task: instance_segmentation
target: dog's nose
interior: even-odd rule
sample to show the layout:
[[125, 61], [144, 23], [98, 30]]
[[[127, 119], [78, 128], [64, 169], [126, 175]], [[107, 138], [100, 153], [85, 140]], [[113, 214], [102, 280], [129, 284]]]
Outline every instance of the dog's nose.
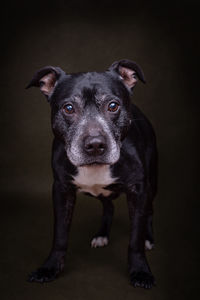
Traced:
[[105, 152], [106, 146], [105, 138], [102, 136], [90, 136], [86, 138], [84, 144], [84, 148], [87, 154], [92, 155], [101, 155]]

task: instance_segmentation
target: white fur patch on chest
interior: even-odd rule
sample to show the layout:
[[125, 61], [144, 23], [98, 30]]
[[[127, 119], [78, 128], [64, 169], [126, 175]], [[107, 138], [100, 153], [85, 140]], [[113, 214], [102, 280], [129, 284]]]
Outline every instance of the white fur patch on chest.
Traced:
[[86, 192], [92, 194], [93, 196], [97, 196], [101, 194], [105, 196], [109, 196], [112, 192], [104, 188], [109, 185], [114, 183], [117, 178], [112, 178], [110, 170], [110, 167], [107, 165], [96, 165], [92, 166], [88, 166], [78, 167], [78, 174], [75, 176], [73, 176], [74, 180], [73, 183], [78, 187], [80, 192]]

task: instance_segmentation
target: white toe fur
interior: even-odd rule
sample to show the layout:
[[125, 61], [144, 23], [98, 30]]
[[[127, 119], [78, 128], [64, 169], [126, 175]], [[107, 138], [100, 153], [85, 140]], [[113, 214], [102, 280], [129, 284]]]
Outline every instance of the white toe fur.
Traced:
[[103, 247], [107, 245], [108, 245], [108, 238], [106, 237], [95, 237], [97, 238], [93, 238], [91, 242], [91, 247], [94, 248], [99, 247]]
[[152, 244], [149, 240], [145, 240], [145, 249], [148, 250], [152, 250], [154, 246], [154, 244]]

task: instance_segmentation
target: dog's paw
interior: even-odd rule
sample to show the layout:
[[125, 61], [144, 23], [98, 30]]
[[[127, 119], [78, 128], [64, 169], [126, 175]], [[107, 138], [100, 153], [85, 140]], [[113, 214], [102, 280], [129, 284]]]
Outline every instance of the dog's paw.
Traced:
[[59, 273], [60, 273], [58, 269], [54, 268], [48, 268], [42, 267], [33, 272], [28, 276], [28, 281], [31, 282], [37, 282], [42, 283], [52, 281], [57, 277]]
[[91, 243], [91, 247], [94, 248], [99, 247], [103, 247], [107, 245], [108, 245], [108, 239], [107, 237], [103, 237], [99, 236], [100, 237], [96, 237], [92, 239]]
[[139, 287], [143, 288], [148, 289], [152, 288], [155, 284], [155, 280], [152, 274], [151, 273], [143, 272], [132, 272], [130, 276], [131, 284], [135, 287]]
[[145, 240], [145, 250], [152, 250], [154, 248], [154, 244], [149, 241], [150, 240]]

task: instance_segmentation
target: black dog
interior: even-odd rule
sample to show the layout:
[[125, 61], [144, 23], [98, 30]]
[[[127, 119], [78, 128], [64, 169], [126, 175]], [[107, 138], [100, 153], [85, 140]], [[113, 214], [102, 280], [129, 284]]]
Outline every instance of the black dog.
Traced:
[[138, 108], [130, 102], [131, 93], [138, 79], [145, 83], [144, 75], [140, 67], [134, 62], [127, 60], [123, 60], [113, 63], [107, 71], [100, 73], [94, 72], [67, 74], [59, 68], [50, 66], [40, 69], [34, 76], [27, 88], [33, 86], [40, 87], [41, 92], [45, 95], [52, 108], [52, 128], [55, 136], [53, 144], [52, 164], [54, 177], [53, 192], [54, 213], [55, 217], [53, 245], [49, 256], [43, 265], [29, 276], [29, 281], [45, 282], [54, 280], [64, 268], [64, 260], [68, 244], [69, 232], [77, 191], [84, 192], [98, 198], [103, 203], [103, 214], [101, 228], [91, 241], [91, 247], [101, 247], [108, 244], [114, 208], [112, 202], [122, 192], [126, 193], [130, 217], [131, 227], [130, 241], [128, 251], [128, 262], [131, 282], [134, 287], [138, 286], [150, 289], [155, 282], [146, 259], [145, 250], [153, 248], [152, 219], [152, 203], [156, 193], [157, 169], [157, 154], [155, 134], [150, 123]]

